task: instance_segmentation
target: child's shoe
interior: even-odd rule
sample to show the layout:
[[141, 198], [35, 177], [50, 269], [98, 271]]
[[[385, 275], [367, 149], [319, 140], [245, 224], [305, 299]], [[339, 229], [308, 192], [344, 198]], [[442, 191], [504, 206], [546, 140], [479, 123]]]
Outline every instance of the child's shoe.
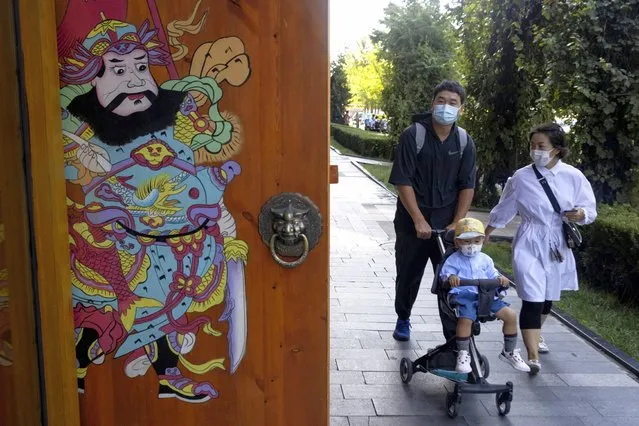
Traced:
[[456, 373], [469, 373], [472, 371], [471, 362], [470, 364], [471, 358], [468, 351], [464, 350], [459, 350], [458, 353], [456, 367]]
[[520, 349], [514, 349], [512, 353], [508, 353], [503, 350], [499, 355], [499, 359], [505, 362], [510, 364], [513, 368], [519, 371], [526, 372], [530, 372], [530, 368], [520, 356]]

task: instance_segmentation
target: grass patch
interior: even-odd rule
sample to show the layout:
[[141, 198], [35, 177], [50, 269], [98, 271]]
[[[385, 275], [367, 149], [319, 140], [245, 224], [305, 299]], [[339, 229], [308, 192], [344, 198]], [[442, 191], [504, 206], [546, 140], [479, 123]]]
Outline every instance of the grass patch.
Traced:
[[[358, 163], [362, 166], [371, 174], [380, 181], [391, 191], [395, 194], [397, 194], [397, 191], [394, 185], [388, 183], [388, 178], [389, 178], [392, 165], [374, 165], [372, 164]], [[331, 139], [331, 144], [341, 152], [343, 153], [349, 153], [349, 150], [341, 145], [333, 139]], [[507, 263], [509, 266], [510, 262], [508, 259]], [[509, 247], [508, 243], [505, 244]]]
[[331, 136], [330, 142], [332, 147], [336, 148], [342, 155], [356, 155], [356, 153], [348, 148], [347, 148], [340, 144], [333, 138]]
[[[385, 185], [385, 187], [392, 191], [392, 192], [396, 194], [396, 189], [394, 185], [388, 183], [389, 178], [392, 166], [390, 165], [379, 165], [358, 163], [363, 167], [372, 175]], [[351, 155], [353, 154], [358, 155], [355, 152], [347, 148], [340, 144], [333, 138], [331, 138], [331, 145], [339, 151], [344, 155]]]
[[508, 242], [490, 242], [484, 245], [482, 251], [488, 255], [492, 258], [496, 266], [501, 272], [506, 274], [512, 276], [513, 273], [511, 263], [511, 244]]
[[391, 170], [392, 165], [382, 165], [366, 164], [360, 163], [367, 171], [381, 182], [391, 191], [396, 194], [396, 187], [388, 182]]
[[580, 289], [576, 292], [563, 292], [561, 301], [556, 303], [559, 308], [572, 316], [584, 325], [597, 333], [639, 361], [639, 329], [636, 325], [639, 321], [639, 309], [628, 307], [619, 302], [615, 296], [604, 291], [590, 288], [585, 283], [580, 283]]
[[[595, 332], [639, 361], [639, 329], [636, 325], [639, 321], [639, 309], [629, 307], [618, 301], [616, 296], [603, 291], [591, 288], [580, 282], [580, 288], [577, 292], [570, 291], [562, 292], [561, 301], [556, 302], [556, 306], [577, 320], [582, 324]], [[483, 251], [492, 257], [497, 268], [506, 273], [512, 275], [511, 260], [511, 248], [509, 243], [503, 242], [487, 243]]]

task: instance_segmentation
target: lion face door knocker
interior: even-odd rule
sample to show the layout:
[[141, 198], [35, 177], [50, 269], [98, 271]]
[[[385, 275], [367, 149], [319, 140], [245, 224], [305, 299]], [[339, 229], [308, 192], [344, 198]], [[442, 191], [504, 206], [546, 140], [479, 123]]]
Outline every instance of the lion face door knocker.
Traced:
[[[276, 263], [285, 268], [294, 268], [302, 264], [307, 258], [310, 251], [318, 244], [322, 231], [322, 218], [318, 208], [309, 198], [297, 193], [282, 193], [270, 199], [262, 208], [259, 219], [260, 233], [263, 241], [269, 248], [272, 256]], [[286, 260], [290, 258], [295, 260]]]

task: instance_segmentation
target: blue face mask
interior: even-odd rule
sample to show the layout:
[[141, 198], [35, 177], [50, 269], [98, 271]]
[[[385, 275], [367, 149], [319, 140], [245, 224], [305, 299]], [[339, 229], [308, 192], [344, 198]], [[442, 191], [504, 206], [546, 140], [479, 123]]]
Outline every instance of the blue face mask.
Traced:
[[457, 120], [459, 109], [458, 107], [453, 106], [446, 104], [439, 104], [434, 106], [433, 113], [433, 117], [439, 124], [444, 125], [452, 125]]

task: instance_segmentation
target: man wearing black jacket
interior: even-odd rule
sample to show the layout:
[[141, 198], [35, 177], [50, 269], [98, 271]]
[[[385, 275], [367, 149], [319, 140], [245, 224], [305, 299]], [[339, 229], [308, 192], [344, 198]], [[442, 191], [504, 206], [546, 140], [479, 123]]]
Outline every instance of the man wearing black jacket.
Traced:
[[457, 221], [466, 216], [474, 195], [476, 167], [476, 152], [473, 140], [455, 124], [461, 113], [466, 96], [463, 87], [456, 82], [445, 80], [435, 88], [430, 113], [413, 116], [413, 123], [401, 134], [389, 180], [397, 188], [399, 196], [394, 222], [396, 237], [396, 284], [395, 307], [398, 318], [393, 338], [404, 342], [410, 338], [410, 315], [419, 290], [425, 267], [429, 258], [434, 271], [442, 259], [436, 241], [431, 238], [432, 229], [453, 229]]

